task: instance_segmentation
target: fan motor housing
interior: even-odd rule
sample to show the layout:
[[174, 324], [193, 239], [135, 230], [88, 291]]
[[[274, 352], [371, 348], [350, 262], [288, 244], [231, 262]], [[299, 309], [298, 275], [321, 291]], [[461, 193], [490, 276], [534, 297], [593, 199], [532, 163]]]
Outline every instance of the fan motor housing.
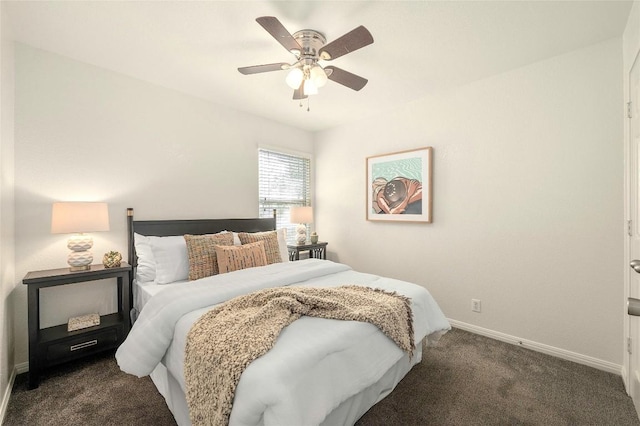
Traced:
[[299, 59], [305, 57], [312, 57], [317, 59], [319, 50], [326, 44], [326, 39], [324, 35], [316, 30], [305, 29], [296, 32], [291, 36], [298, 42], [302, 48], [302, 52], [298, 52], [292, 51]]

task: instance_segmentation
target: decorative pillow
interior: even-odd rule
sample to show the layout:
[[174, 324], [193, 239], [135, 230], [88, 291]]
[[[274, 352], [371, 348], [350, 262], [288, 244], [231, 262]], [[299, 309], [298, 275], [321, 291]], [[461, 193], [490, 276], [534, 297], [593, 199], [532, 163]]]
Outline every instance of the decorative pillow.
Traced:
[[149, 237], [136, 233], [134, 233], [134, 245], [137, 258], [137, 263], [135, 275], [135, 280], [140, 283], [147, 282], [153, 282], [156, 277], [156, 268], [155, 261], [149, 241]]
[[[278, 244], [282, 262], [287, 262], [290, 260], [288, 255], [288, 251], [286, 237], [286, 228], [281, 228], [277, 230]], [[234, 245], [238, 246], [242, 244], [238, 236], [238, 232], [233, 232], [234, 240]], [[228, 232], [230, 231], [222, 231], [222, 233]]]
[[[234, 245], [241, 245], [241, 241], [239, 240], [238, 235], [236, 232], [232, 232], [234, 240]], [[224, 230], [225, 231], [221, 231], [221, 233], [225, 233], [230, 232], [232, 231], [228, 231]]]
[[189, 265], [186, 245], [183, 236], [169, 236], [165, 237], [147, 236], [148, 240], [151, 247], [155, 262], [155, 269], [156, 275], [155, 282], [158, 284], [167, 284], [179, 281], [187, 280], [189, 272]]
[[278, 236], [276, 231], [266, 231], [268, 232], [244, 233], [238, 233], [238, 237], [243, 245], [260, 241], [264, 241], [264, 248], [267, 260], [267, 264], [280, 263], [282, 262], [278, 240]]
[[223, 233], [204, 235], [184, 235], [184, 239], [186, 243], [188, 255], [188, 276], [189, 280], [194, 280], [218, 274], [218, 265], [215, 247], [216, 245], [225, 246], [233, 246], [233, 233]]
[[264, 241], [256, 241], [258, 242], [245, 244], [240, 246], [230, 245], [232, 246], [223, 246], [219, 245], [215, 247], [220, 274], [238, 270], [267, 265], [267, 259], [264, 247]]

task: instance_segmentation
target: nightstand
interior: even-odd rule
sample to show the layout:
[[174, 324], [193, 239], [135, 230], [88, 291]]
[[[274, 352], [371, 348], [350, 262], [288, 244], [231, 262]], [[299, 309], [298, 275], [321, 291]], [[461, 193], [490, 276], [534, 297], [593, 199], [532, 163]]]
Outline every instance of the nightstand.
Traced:
[[309, 258], [319, 258], [326, 259], [326, 246], [329, 244], [326, 242], [321, 242], [313, 243], [307, 242], [304, 244], [293, 244], [287, 245], [289, 257], [290, 260], [299, 260], [300, 252], [309, 251]]
[[[29, 365], [28, 388], [33, 389], [38, 387], [40, 372], [47, 367], [80, 358], [117, 347], [124, 341], [131, 327], [129, 315], [130, 308], [129, 285], [131, 266], [123, 262], [120, 267], [106, 268], [102, 265], [91, 265], [90, 270], [73, 272], [66, 268], [29, 272], [22, 281], [28, 288], [28, 323], [29, 345]], [[110, 278], [117, 278], [118, 312], [101, 316], [99, 325], [68, 332], [66, 324], [40, 329], [40, 289], [55, 286], [99, 280]]]

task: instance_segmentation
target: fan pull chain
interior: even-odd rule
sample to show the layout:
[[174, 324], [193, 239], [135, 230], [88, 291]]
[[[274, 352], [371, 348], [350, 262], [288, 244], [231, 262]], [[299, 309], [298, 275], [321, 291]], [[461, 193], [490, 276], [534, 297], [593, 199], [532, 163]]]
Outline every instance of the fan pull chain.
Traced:
[[[310, 112], [309, 99], [310, 99], [308, 96], [307, 101], [307, 112]], [[301, 108], [303, 107], [303, 103], [301, 99], [300, 101], [299, 106]]]

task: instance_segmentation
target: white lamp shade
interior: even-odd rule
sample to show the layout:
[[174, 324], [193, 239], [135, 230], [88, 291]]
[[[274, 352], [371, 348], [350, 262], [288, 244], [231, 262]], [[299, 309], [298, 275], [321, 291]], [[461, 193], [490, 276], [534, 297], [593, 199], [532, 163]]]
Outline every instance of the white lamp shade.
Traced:
[[310, 95], [314, 95], [318, 94], [318, 89], [313, 80], [308, 79], [304, 81], [303, 91], [304, 95], [308, 96]]
[[317, 88], [323, 87], [327, 82], [328, 78], [324, 70], [321, 66], [317, 65], [316, 65], [311, 69], [310, 73], [310, 77], [313, 82]]
[[313, 212], [312, 207], [308, 206], [299, 206], [297, 207], [292, 207], [291, 210], [290, 219], [291, 223], [296, 223], [307, 224], [313, 222]]
[[107, 231], [109, 230], [109, 224], [108, 207], [106, 203], [98, 202], [55, 202], [52, 208], [51, 233], [57, 234], [70, 233], [77, 233]]
[[304, 77], [304, 75], [303, 71], [299, 68], [293, 68], [288, 74], [286, 78], [286, 81], [287, 85], [293, 89], [298, 89], [300, 86]]

